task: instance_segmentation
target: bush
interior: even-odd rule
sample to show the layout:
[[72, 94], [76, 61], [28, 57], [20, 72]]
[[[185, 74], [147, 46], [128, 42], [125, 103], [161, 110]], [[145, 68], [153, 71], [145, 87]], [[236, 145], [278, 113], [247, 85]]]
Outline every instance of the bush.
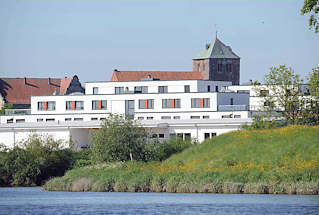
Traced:
[[148, 137], [151, 135], [147, 133], [146, 129], [138, 125], [130, 119], [125, 118], [121, 115], [113, 115], [111, 114], [104, 122], [101, 129], [91, 134], [91, 161], [97, 163], [101, 162], [124, 161], [132, 160], [139, 161], [148, 161], [153, 160], [160, 161], [167, 158], [173, 154], [181, 151], [191, 145], [191, 140], [185, 141], [179, 138], [173, 138], [167, 141], [161, 142], [158, 139], [152, 140]]
[[30, 135], [28, 139], [12, 149], [6, 149], [2, 147], [0, 159], [0, 186], [6, 186], [10, 185], [15, 186], [29, 186], [40, 185], [53, 176], [63, 176], [66, 170], [68, 170], [74, 162], [73, 159], [73, 152], [69, 149], [64, 149], [62, 141], [55, 141], [52, 137], [46, 136], [41, 136], [34, 134], [35, 135]]
[[92, 161], [96, 162], [115, 161], [125, 161], [135, 159], [133, 160], [144, 161], [145, 159], [145, 153], [144, 153], [147, 142], [148, 135], [144, 127], [139, 126], [132, 120], [125, 117], [121, 115], [116, 115], [110, 114], [108, 118], [103, 122], [101, 129], [94, 131], [91, 135], [91, 147], [90, 145], [91, 153], [91, 157]]

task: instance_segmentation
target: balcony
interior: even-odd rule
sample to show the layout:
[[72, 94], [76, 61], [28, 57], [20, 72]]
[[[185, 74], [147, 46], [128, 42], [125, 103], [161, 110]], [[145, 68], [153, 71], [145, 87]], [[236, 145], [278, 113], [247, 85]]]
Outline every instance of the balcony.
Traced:
[[6, 109], [5, 112], [4, 116], [5, 115], [30, 115], [31, 113], [31, 109]]
[[218, 105], [218, 111], [247, 111], [249, 110], [249, 106], [247, 105]]

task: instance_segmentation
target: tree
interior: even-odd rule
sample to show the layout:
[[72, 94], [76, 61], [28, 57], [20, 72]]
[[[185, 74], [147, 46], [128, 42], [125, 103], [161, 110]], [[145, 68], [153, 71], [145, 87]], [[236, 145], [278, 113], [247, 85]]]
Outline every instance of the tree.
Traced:
[[91, 133], [91, 146], [90, 146], [92, 158], [94, 162], [121, 161], [133, 160], [144, 161], [145, 159], [145, 151], [147, 143], [148, 135], [145, 128], [139, 126], [136, 122], [121, 115], [110, 114], [108, 118], [103, 122], [101, 129], [98, 130]]
[[313, 68], [312, 72], [309, 77], [308, 80], [308, 85], [310, 89], [311, 97], [312, 95], [314, 99], [318, 101], [319, 101], [319, 67], [315, 68]]
[[319, 11], [319, 0], [304, 0], [304, 2], [303, 6], [301, 10], [301, 14], [303, 15], [306, 14], [311, 13], [310, 17], [309, 18], [309, 25], [310, 29], [313, 28], [315, 29], [315, 33], [318, 33], [319, 31], [319, 24], [318, 20], [317, 15]]
[[312, 69], [312, 72], [308, 78], [308, 82], [307, 84], [309, 88], [309, 94], [305, 99], [305, 107], [306, 107], [303, 113], [303, 116], [304, 124], [314, 125], [318, 125], [319, 123], [319, 67]]
[[266, 88], [269, 92], [269, 95], [265, 96], [265, 104], [269, 104], [268, 109], [269, 112], [276, 112], [280, 114], [288, 123], [295, 124], [297, 123], [301, 114], [302, 106], [302, 93], [301, 86], [303, 82], [299, 75], [295, 74], [292, 68], [288, 68], [284, 65], [280, 65], [279, 67], [271, 67], [269, 74], [265, 74], [265, 82]]

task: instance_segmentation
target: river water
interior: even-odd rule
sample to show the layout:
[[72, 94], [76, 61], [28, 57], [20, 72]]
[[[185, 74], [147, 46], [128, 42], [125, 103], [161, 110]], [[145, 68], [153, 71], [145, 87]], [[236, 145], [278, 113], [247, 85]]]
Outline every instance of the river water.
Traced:
[[319, 214], [319, 196], [277, 195], [260, 195], [238, 194], [181, 194], [159, 193], [105, 193], [83, 192], [51, 192], [43, 191], [38, 187], [36, 188], [0, 188], [0, 214], [3, 215], [15, 214], [20, 215], [26, 214], [51, 215], [60, 215], [69, 214], [73, 215], [86, 214], [159, 214], [193, 214], [197, 215], [204, 214], [241, 214], [239, 215], [252, 214]]

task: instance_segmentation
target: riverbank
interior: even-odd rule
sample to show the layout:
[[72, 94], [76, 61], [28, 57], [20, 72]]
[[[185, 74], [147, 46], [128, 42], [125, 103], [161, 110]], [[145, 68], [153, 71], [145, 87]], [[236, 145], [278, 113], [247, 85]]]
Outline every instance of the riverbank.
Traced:
[[244, 130], [228, 133], [207, 141], [199, 145], [195, 145], [177, 154], [162, 162], [141, 163], [133, 162], [103, 164], [70, 170], [63, 177], [51, 179], [42, 187], [46, 190], [55, 191], [90, 191], [113, 192], [167, 192], [190, 193], [239, 193], [300, 194], [319, 194], [319, 127], [292, 126], [279, 129], [257, 130]]

